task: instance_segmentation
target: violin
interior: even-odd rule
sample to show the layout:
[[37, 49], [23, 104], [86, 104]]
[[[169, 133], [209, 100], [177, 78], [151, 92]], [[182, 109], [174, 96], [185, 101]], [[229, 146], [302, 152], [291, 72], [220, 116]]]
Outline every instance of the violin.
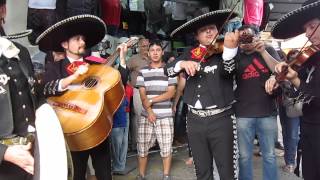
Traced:
[[[288, 72], [288, 67], [292, 67], [293, 69], [297, 71], [300, 67], [312, 57], [316, 52], [320, 51], [320, 48], [317, 47], [313, 45], [304, 48], [295, 55], [292, 60], [288, 62], [289, 58], [287, 61], [288, 66], [285, 66], [283, 70], [281, 71], [282, 73], [277, 74], [276, 77], [275, 77], [278, 82], [281, 81], [283, 81], [285, 78], [285, 76]], [[288, 54], [289, 55], [290, 51]]]
[[300, 53], [295, 56], [294, 60], [293, 60], [287, 64], [290, 66], [295, 65], [295, 66], [300, 67], [312, 56], [317, 52], [320, 50], [318, 47], [311, 45], [311, 46], [304, 48]]
[[217, 40], [216, 42], [212, 44], [207, 47], [207, 53], [205, 54], [204, 59], [206, 59], [215, 54], [221, 54], [223, 52], [223, 48], [224, 44], [223, 40]]
[[202, 54], [204, 55], [200, 58], [200, 63], [205, 61], [208, 58], [214, 54], [219, 54], [223, 52], [223, 41], [217, 39], [219, 34], [221, 33], [224, 27], [231, 17], [235, 9], [235, 8], [240, 1], [241, 0], [238, 0], [234, 6], [233, 7], [231, 11], [226, 19], [220, 27], [217, 34], [215, 36], [210, 44], [205, 50]]
[[[288, 66], [284, 66], [281, 72], [282, 73], [277, 74], [275, 78], [277, 82], [282, 81], [285, 79], [285, 76], [288, 72], [288, 67], [292, 67], [295, 69], [300, 68], [305, 62], [309, 60], [309, 58], [315, 54], [316, 52], [320, 51], [320, 47], [319, 47], [312, 45], [308, 47], [305, 47], [309, 41], [309, 38], [302, 47], [298, 54], [295, 56], [294, 60], [293, 60], [288, 63], [287, 61]], [[312, 37], [320, 25], [320, 22], [315, 29], [313, 31], [310, 36], [311, 37]]]

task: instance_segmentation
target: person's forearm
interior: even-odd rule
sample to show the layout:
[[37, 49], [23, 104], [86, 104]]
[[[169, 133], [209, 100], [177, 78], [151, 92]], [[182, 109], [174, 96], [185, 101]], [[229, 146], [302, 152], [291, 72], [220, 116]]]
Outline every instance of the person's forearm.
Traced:
[[61, 80], [61, 87], [62, 89], [66, 89], [76, 78], [77, 80], [77, 76], [74, 74], [72, 75], [71, 75]]
[[300, 86], [301, 82], [299, 78], [297, 77], [295, 78], [290, 80], [290, 81], [295, 87], [297, 90]]
[[175, 90], [170, 90], [172, 91], [168, 91], [160, 95], [156, 96], [152, 98], [152, 103], [155, 103], [169, 100], [173, 98], [175, 94]]
[[182, 95], [182, 92], [177, 89], [174, 99], [174, 100], [173, 104], [174, 102], [173, 106], [176, 106], [177, 105], [179, 100]]
[[265, 49], [262, 53], [261, 51], [261, 55], [269, 68], [273, 73], [275, 69], [275, 65], [279, 63], [276, 59], [271, 56]]
[[149, 110], [147, 109], [150, 108], [150, 104], [146, 94], [145, 95], [145, 91], [141, 90], [139, 90], [141, 102], [142, 102], [142, 105], [145, 110]]

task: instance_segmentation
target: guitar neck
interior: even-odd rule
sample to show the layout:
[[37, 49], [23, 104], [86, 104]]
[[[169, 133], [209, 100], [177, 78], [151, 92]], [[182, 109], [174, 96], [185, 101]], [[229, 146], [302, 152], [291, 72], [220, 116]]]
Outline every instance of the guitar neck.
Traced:
[[[120, 54], [120, 51], [117, 47], [116, 51], [107, 58], [107, 62], [106, 65], [111, 66], [113, 66], [115, 61]], [[136, 44], [137, 44], [138, 40], [138, 38], [136, 37], [131, 37], [130, 39], [125, 42], [126, 44], [127, 42], [127, 48], [130, 48]]]
[[107, 58], [107, 62], [106, 65], [111, 66], [113, 66], [115, 62], [115, 61], [119, 55], [120, 55], [118, 50], [117, 50]]

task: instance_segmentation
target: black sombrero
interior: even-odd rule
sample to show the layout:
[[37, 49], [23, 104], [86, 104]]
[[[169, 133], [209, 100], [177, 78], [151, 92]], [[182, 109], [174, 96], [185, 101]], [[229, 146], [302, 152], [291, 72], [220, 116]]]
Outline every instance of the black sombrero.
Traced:
[[[227, 9], [223, 10], [219, 10], [210, 12], [199, 16], [195, 18], [190, 20], [174, 30], [170, 35], [172, 37], [176, 36], [177, 35], [187, 33], [196, 32], [196, 30], [206, 25], [213, 24], [215, 24], [217, 27], [219, 29], [227, 18], [231, 12], [231, 10]], [[230, 18], [231, 19], [237, 16], [237, 14], [233, 12]]]
[[300, 34], [304, 33], [303, 25], [308, 21], [314, 18], [320, 18], [320, 1], [318, 0], [309, 0], [304, 3], [303, 4], [300, 8], [290, 12], [278, 20], [272, 28], [271, 33], [274, 38], [283, 39], [294, 37]]
[[50, 27], [46, 30], [36, 39], [36, 43], [39, 44], [39, 49], [43, 51], [64, 51], [61, 45], [62, 42], [67, 40], [73, 36], [78, 35], [82, 35], [86, 38], [85, 43], [86, 41], [86, 47], [89, 48], [95, 45], [102, 40], [105, 35], [106, 27], [105, 23], [101, 19], [97, 17], [92, 15], [85, 14], [71, 17], [58, 22]]
[[10, 40], [23, 38], [28, 36], [32, 33], [32, 29], [27, 29], [27, 30], [20, 32], [7, 35], [3, 36], [2, 37]]

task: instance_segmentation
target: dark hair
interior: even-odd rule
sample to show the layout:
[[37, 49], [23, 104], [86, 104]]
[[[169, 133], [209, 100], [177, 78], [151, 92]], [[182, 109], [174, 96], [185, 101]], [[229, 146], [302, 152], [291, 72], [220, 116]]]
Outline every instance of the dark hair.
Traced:
[[257, 28], [253, 25], [244, 25], [242, 26], [237, 30], [242, 31], [243, 31], [247, 29], [252, 31], [249, 32], [251, 33], [244, 33], [240, 35], [239, 39], [239, 43], [242, 44], [249, 44], [253, 42], [254, 38], [254, 37], [258, 36], [259, 32]]
[[156, 45], [161, 47], [162, 50], [163, 48], [163, 46], [161, 41], [159, 40], [152, 40], [149, 45], [149, 48], [147, 49], [150, 49], [150, 47]]

